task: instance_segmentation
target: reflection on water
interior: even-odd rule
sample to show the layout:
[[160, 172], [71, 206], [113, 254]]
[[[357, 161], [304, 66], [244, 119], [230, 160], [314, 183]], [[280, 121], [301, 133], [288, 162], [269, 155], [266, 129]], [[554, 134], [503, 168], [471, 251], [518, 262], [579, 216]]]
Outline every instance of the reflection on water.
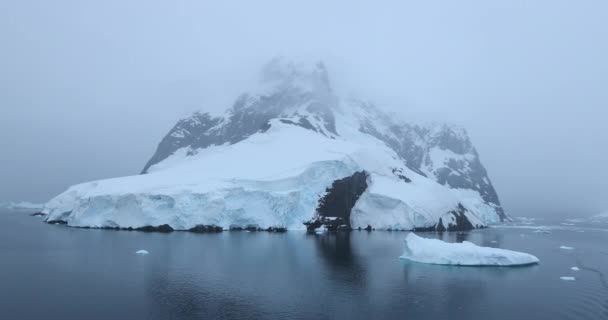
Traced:
[[[170, 233], [163, 234], [117, 231], [72, 229], [60, 226], [48, 226], [30, 217], [4, 213], [0, 218], [0, 251], [4, 257], [0, 269], [0, 306], [10, 318], [35, 319], [52, 316], [56, 318], [95, 319], [122, 318], [126, 314], [135, 319], [269, 319], [364, 319], [377, 318], [438, 319], [512, 319], [516, 318], [555, 319], [606, 319], [608, 307], [608, 289], [604, 276], [608, 268], [608, 255], [599, 254], [608, 239], [608, 233], [555, 232], [551, 234], [535, 234], [530, 231], [502, 229], [491, 229], [460, 233], [421, 233], [425, 237], [434, 237], [451, 242], [469, 241], [481, 245], [519, 250], [538, 255], [541, 265], [522, 268], [482, 268], [426, 265], [398, 259], [402, 252], [404, 232], [359, 232], [317, 235], [291, 231], [284, 234], [233, 232], [217, 234]], [[558, 277], [575, 275], [578, 281], [570, 283], [560, 281]], [[576, 248], [573, 253], [559, 250], [559, 245], [570, 245]], [[146, 256], [138, 256], [133, 253], [141, 248], [151, 252]], [[575, 274], [569, 268], [576, 265], [582, 270]]]

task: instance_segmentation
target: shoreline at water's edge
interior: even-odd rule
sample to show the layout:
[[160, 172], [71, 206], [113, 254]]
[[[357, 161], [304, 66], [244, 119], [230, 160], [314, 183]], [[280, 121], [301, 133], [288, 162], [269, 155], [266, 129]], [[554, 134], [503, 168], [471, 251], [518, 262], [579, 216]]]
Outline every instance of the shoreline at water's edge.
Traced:
[[[135, 228], [131, 227], [101, 227], [79, 226], [69, 226], [66, 221], [62, 220], [52, 220], [44, 222], [53, 225], [59, 224], [71, 228], [125, 231], [155, 232], [160, 233], [181, 232], [204, 233], [216, 233], [236, 231], [257, 232], [284, 233], [290, 230], [284, 227], [275, 227], [261, 228], [253, 226], [243, 227], [234, 227], [226, 229], [215, 225], [198, 225], [189, 229], [175, 229], [167, 224], [156, 226], [147, 226]], [[465, 232], [474, 230], [490, 228], [489, 226], [484, 226], [468, 230], [454, 230], [438, 231], [431, 227], [425, 228], [403, 229], [377, 229], [370, 226], [364, 228], [359, 228], [328, 230], [326, 231], [330, 233], [361, 231], [365, 231], [369, 232], [374, 231], [397, 232], [418, 232], [422, 233]], [[314, 231], [306, 230], [298, 230], [310, 233], [315, 233]]]

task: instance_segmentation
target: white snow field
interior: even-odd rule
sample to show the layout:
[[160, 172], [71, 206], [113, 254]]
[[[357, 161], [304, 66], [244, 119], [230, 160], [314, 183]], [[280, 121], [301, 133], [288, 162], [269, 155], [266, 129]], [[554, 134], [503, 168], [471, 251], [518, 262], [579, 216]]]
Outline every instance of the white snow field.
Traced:
[[[367, 189], [360, 197], [350, 213], [351, 228], [372, 226], [376, 229], [409, 230], [420, 227], [432, 227], [441, 220], [444, 227], [456, 222], [451, 212], [462, 205], [467, 220], [476, 228], [499, 221], [502, 210], [497, 202], [486, 201], [479, 190], [451, 187], [434, 175], [445, 172], [450, 164], [457, 163], [461, 170], [453, 174], [469, 184], [474, 175], [469, 163], [481, 166], [464, 130], [447, 126], [413, 127], [430, 140], [402, 146], [422, 150], [433, 144], [428, 156], [420, 160], [422, 169], [412, 170], [402, 155], [380, 138], [402, 138], [389, 129], [398, 126], [409, 128], [405, 123], [387, 122], [390, 118], [371, 106], [352, 99], [342, 100], [334, 97], [325, 81], [325, 70], [319, 68], [302, 75], [289, 68], [288, 78], [279, 84], [241, 100], [243, 105], [236, 104], [216, 123], [207, 125], [208, 116], [198, 113], [178, 123], [177, 129], [165, 138], [177, 145], [184, 139], [221, 139], [233, 133], [228, 128], [247, 126], [247, 122], [280, 109], [280, 113], [269, 120], [263, 130], [254, 131], [241, 140], [244, 134], [238, 133], [239, 139], [198, 147], [192, 143], [177, 149], [145, 170], [146, 174], [89, 182], [73, 186], [47, 203], [42, 212], [48, 214], [47, 221], [66, 221], [68, 226], [83, 227], [136, 228], [166, 224], [176, 230], [187, 230], [200, 225], [213, 225], [223, 228], [254, 226], [261, 228], [278, 227], [289, 229], [305, 229], [303, 222], [314, 218], [319, 200], [334, 181], [352, 176], [356, 172], [364, 171], [368, 174]], [[460, 141], [468, 148], [460, 154], [434, 146], [442, 139]], [[289, 101], [287, 106], [272, 104], [276, 96]], [[485, 177], [481, 184], [493, 192], [490, 182]], [[243, 118], [232, 117], [240, 112], [244, 113]], [[374, 134], [364, 133], [363, 126]]]
[[400, 258], [422, 263], [444, 265], [473, 266], [517, 266], [535, 264], [539, 263], [539, 259], [532, 255], [525, 253], [502, 249], [478, 246], [470, 242], [465, 241], [461, 243], [449, 243], [435, 239], [429, 239], [420, 237], [413, 233], [409, 233], [405, 240], [405, 249], [403, 254]]

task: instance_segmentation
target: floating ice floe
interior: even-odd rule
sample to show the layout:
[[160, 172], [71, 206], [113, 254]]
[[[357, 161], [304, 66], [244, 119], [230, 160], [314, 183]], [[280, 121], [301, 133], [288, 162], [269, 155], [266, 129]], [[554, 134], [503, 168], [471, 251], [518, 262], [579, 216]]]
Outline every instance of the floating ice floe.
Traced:
[[142, 255], [146, 255], [150, 253], [146, 250], [139, 250], [135, 252], [137, 253], [135, 254]]
[[535, 230], [534, 233], [550, 234], [551, 232], [549, 230], [537, 229], [539, 230]]
[[573, 247], [565, 246], [561, 246], [558, 248], [565, 250], [574, 250], [574, 249]]
[[0, 208], [3, 208], [11, 210], [26, 210], [30, 209], [35, 210], [41, 209], [45, 206], [41, 204], [37, 204], [30, 202], [26, 201], [23, 201], [19, 202], [7, 202], [9, 203], [0, 202]]
[[567, 281], [575, 281], [576, 279], [575, 277], [565, 276], [559, 278], [562, 280]]
[[465, 241], [461, 243], [448, 243], [440, 240], [421, 238], [413, 233], [409, 233], [405, 240], [405, 249], [403, 254], [400, 258], [422, 263], [446, 265], [475, 266], [510, 266], [527, 265], [539, 263], [539, 259], [533, 255], [509, 250], [495, 248], [478, 246], [470, 242]]
[[580, 269], [579, 268], [575, 266], [576, 267], [572, 267], [571, 270], [575, 271], [579, 271]]

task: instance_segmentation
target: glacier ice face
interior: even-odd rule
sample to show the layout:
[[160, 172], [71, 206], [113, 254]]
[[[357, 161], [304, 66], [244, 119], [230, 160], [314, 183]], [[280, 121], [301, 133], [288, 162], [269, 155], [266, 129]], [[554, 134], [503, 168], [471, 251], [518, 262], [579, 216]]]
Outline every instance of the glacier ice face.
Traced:
[[449, 243], [435, 239], [426, 239], [411, 233], [405, 238], [405, 246], [404, 253], [400, 258], [422, 263], [445, 265], [474, 266], [512, 266], [536, 264], [539, 263], [539, 259], [532, 255], [525, 253], [502, 249], [478, 246], [470, 242], [465, 241], [461, 243]]
[[351, 99], [340, 99], [332, 91], [325, 66], [320, 64], [304, 67], [277, 59], [266, 66], [263, 75], [265, 85], [262, 92], [242, 95], [223, 116], [196, 113], [178, 122], [162, 141], [140, 175], [96, 181], [73, 186], [47, 203], [42, 211], [48, 214], [47, 221], [65, 221], [69, 226], [86, 227], [135, 228], [166, 225], [176, 230], [187, 230], [203, 225], [223, 228], [244, 227], [304, 229], [303, 223], [321, 215], [327, 222], [337, 216], [319, 209], [323, 197], [340, 200], [339, 195], [327, 195], [332, 184], [360, 172], [366, 173], [367, 181], [363, 190], [341, 215], [351, 227], [400, 230], [427, 228], [451, 230], [480, 227], [506, 218], [487, 175], [465, 131], [452, 126], [440, 125], [422, 126], [409, 124], [383, 113], [370, 104]]

